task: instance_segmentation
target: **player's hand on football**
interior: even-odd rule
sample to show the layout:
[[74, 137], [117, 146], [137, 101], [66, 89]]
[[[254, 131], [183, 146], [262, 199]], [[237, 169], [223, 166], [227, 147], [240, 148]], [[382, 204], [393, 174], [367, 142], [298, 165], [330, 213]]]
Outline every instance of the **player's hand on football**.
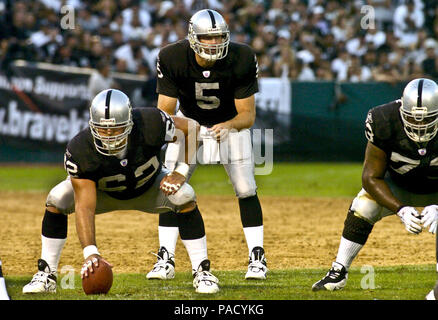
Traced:
[[88, 277], [89, 273], [93, 273], [95, 267], [96, 269], [99, 265], [99, 261], [102, 261], [106, 262], [111, 268], [114, 267], [100, 256], [96, 254], [92, 254], [94, 255], [91, 255], [86, 259], [85, 260], [81, 270], [81, 279], [85, 278], [83, 277]]
[[226, 122], [222, 122], [224, 123], [220, 123], [216, 124], [210, 128], [209, 129], [210, 134], [218, 141], [220, 141], [224, 140], [228, 136], [229, 132], [232, 128], [231, 125]]
[[423, 224], [423, 228], [426, 228], [430, 226], [429, 231], [433, 234], [435, 234], [437, 229], [438, 219], [438, 205], [431, 205], [424, 208], [421, 214], [422, 218], [421, 219], [421, 223]]
[[163, 193], [167, 195], [171, 195], [177, 192], [181, 187], [184, 183], [186, 179], [183, 175], [179, 173], [174, 171], [164, 177], [160, 183], [160, 188], [163, 192]]
[[422, 230], [420, 215], [414, 207], [406, 206], [400, 209], [397, 213], [401, 220], [404, 224], [407, 231], [414, 234], [419, 234]]

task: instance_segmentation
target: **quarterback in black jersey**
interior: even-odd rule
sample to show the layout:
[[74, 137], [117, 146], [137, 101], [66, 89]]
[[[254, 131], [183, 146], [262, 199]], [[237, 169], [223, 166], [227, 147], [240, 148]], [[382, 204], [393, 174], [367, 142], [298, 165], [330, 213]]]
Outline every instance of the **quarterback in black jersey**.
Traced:
[[[248, 247], [249, 257], [248, 271], [245, 276], [246, 279], [265, 279], [268, 272], [263, 245], [263, 218], [254, 175], [254, 160], [252, 155], [250, 130], [255, 120], [255, 94], [258, 90], [257, 74], [258, 68], [255, 55], [251, 48], [244, 44], [231, 42], [227, 23], [219, 13], [213, 10], [206, 9], [196, 12], [191, 18], [189, 23], [188, 38], [166, 46], [159, 52], [157, 64], [157, 78], [158, 108], [169, 114], [175, 114], [178, 101], [179, 105], [178, 115], [196, 120], [201, 126], [201, 147], [203, 152], [202, 161], [205, 164], [220, 162], [224, 167], [231, 181], [239, 203], [241, 220]], [[159, 219], [160, 245], [174, 254], [177, 236], [175, 225], [172, 218], [161, 215]], [[166, 167], [171, 168], [181, 156], [176, 146], [169, 146], [166, 153]], [[155, 266], [148, 275], [149, 279], [163, 278]], [[189, 176], [193, 174], [197, 164], [191, 164]]]
[[[191, 242], [187, 249], [192, 264], [194, 279], [193, 285], [198, 293], [214, 293], [219, 290], [218, 281], [209, 271], [210, 263], [207, 257], [207, 247], [203, 220], [196, 204], [194, 189], [185, 182], [189, 168], [187, 162], [197, 151], [187, 149], [187, 157], [171, 172], [163, 168], [160, 159], [160, 152], [163, 145], [177, 141], [177, 130], [184, 132], [186, 146], [190, 137], [196, 139], [197, 124], [191, 120], [169, 115], [156, 108], [138, 108], [132, 109], [129, 98], [121, 91], [113, 89], [101, 91], [93, 100], [90, 107], [90, 126], [80, 132], [68, 143], [64, 159], [64, 165], [69, 177], [53, 188], [47, 197], [46, 210], [42, 225], [42, 253], [38, 263], [38, 270], [31, 282], [23, 288], [23, 293], [56, 292], [56, 272], [60, 256], [67, 234], [67, 214], [76, 212], [76, 229], [82, 247], [85, 261], [80, 276], [86, 278], [102, 258], [97, 248], [95, 234], [95, 214], [119, 210], [137, 210], [142, 212], [174, 215], [184, 244]], [[174, 276], [174, 269], [168, 267], [169, 278]]]
[[[341, 290], [346, 284], [350, 265], [366, 242], [374, 224], [384, 217], [395, 214], [399, 216], [407, 231], [414, 234], [420, 233], [423, 228], [428, 228], [431, 233], [436, 234], [438, 218], [438, 136], [438, 85], [432, 80], [420, 78], [413, 80], [406, 85], [401, 99], [370, 109], [365, 122], [365, 135], [368, 141], [366, 148], [362, 176], [362, 189], [354, 199], [349, 209], [345, 222], [337, 257], [326, 277], [314, 284], [311, 290]], [[420, 214], [415, 207], [424, 207]]]

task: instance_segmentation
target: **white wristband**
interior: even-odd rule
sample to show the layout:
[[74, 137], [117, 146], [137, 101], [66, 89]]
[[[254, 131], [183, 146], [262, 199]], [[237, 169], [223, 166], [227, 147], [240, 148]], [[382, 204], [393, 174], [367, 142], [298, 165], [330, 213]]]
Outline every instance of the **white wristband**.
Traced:
[[189, 172], [190, 166], [187, 164], [183, 162], [178, 162], [178, 163], [174, 171], [177, 172], [182, 175], [186, 178], [187, 178]]
[[90, 245], [86, 247], [83, 250], [84, 259], [87, 259], [90, 255], [97, 254], [95, 255], [100, 255], [96, 246], [94, 245]]

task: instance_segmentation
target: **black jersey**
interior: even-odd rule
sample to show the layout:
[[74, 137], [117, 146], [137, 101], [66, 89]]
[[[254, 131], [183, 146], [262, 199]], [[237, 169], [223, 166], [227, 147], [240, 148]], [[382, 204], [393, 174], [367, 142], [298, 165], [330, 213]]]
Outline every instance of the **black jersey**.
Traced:
[[157, 68], [158, 77], [157, 84], [157, 93], [179, 99], [181, 112], [187, 117], [194, 119], [202, 125], [211, 126], [231, 119], [237, 115], [234, 99], [241, 99], [249, 97], [258, 92], [257, 71], [257, 63], [255, 55], [248, 45], [230, 42], [227, 56], [223, 59], [217, 60], [212, 68], [202, 68], [196, 61], [194, 52], [190, 47], [188, 40], [181, 40], [163, 48], [158, 55]]
[[156, 108], [134, 108], [132, 111], [133, 127], [128, 139], [127, 154], [121, 159], [115, 156], [106, 156], [101, 154], [96, 150], [90, 128], [82, 129], [68, 144], [64, 159], [64, 166], [69, 175], [76, 178], [93, 180], [99, 190], [106, 192], [111, 196], [118, 199], [130, 199], [138, 196], [145, 192], [150, 187], [161, 170], [162, 165], [160, 158], [161, 147], [172, 139], [175, 131], [173, 120], [162, 111]]
[[376, 107], [369, 111], [365, 124], [365, 133], [368, 140], [386, 153], [388, 160], [388, 173], [391, 179], [399, 186], [413, 193], [426, 194], [438, 191], [438, 137], [436, 137], [426, 144], [419, 144], [413, 141], [406, 135], [399, 110], [401, 102], [398, 100]]

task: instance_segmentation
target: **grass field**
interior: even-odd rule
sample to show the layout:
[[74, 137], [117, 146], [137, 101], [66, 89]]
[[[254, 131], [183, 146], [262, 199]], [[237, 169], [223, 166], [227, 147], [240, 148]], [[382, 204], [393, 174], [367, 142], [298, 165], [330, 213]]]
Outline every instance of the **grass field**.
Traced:
[[[279, 163], [274, 165], [271, 175], [256, 175], [259, 195], [322, 197], [354, 197], [361, 185], [361, 164], [318, 163], [308, 164], [297, 163], [295, 164]], [[23, 166], [0, 166], [0, 190], [9, 191], [49, 191], [54, 185], [65, 178], [66, 174], [62, 166], [37, 166], [33, 167]], [[190, 182], [196, 189], [198, 195], [233, 195], [233, 190], [227, 176], [222, 166], [208, 165], [210, 166], [199, 166]]]
[[[374, 267], [374, 278], [367, 278], [368, 272], [364, 272], [358, 267], [354, 267], [350, 270], [348, 287], [338, 292], [312, 292], [309, 286], [327, 272], [327, 269], [293, 269], [272, 271], [266, 281], [244, 281], [243, 272], [222, 270], [215, 272], [221, 282], [221, 292], [208, 296], [196, 294], [192, 288], [191, 275], [187, 272], [178, 272], [175, 279], [171, 281], [147, 281], [144, 274], [115, 274], [114, 284], [109, 294], [104, 296], [87, 296], [83, 294], [79, 277], [67, 283], [75, 287], [63, 289], [58, 279], [58, 292], [54, 295], [23, 296], [20, 289], [30, 280], [28, 276], [5, 274], [9, 292], [14, 300], [132, 300], [308, 300], [422, 300], [435, 284], [435, 265], [426, 264], [420, 265], [381, 267]], [[320, 163], [306, 164], [291, 164], [281, 163], [275, 165], [271, 176], [256, 176], [260, 196], [273, 196], [290, 197], [292, 202], [294, 197], [353, 198], [360, 188], [361, 164], [324, 164]], [[14, 167], [8, 166], [0, 166], [0, 191], [15, 191], [46, 192], [56, 183], [66, 177], [63, 168], [59, 166]], [[198, 195], [218, 194], [232, 196], [233, 192], [222, 166], [200, 166], [191, 181]]]

